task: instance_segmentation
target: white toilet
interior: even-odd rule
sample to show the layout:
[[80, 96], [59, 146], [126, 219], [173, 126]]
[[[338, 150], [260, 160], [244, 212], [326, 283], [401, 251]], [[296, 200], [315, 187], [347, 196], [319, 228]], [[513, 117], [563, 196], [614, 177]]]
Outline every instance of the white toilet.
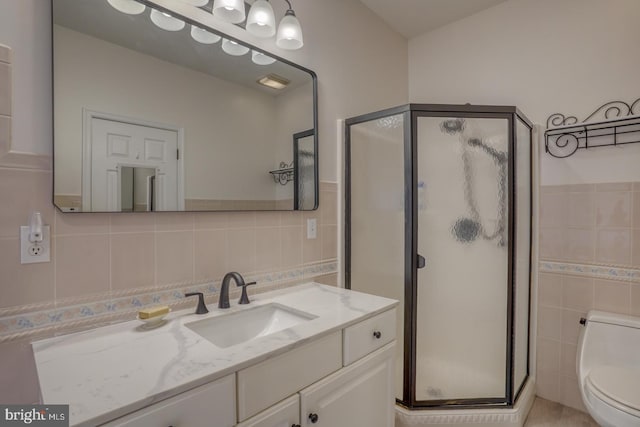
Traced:
[[593, 418], [604, 427], [640, 427], [640, 318], [597, 311], [590, 311], [586, 319], [581, 320], [582, 324], [578, 346], [577, 359], [577, 372], [580, 390], [584, 404]]

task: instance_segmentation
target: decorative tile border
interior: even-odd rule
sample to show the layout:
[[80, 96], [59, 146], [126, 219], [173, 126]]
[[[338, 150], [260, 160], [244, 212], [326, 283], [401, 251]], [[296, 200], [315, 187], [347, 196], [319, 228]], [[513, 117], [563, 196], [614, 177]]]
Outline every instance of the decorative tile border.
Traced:
[[[129, 291], [100, 295], [97, 300], [74, 304], [47, 304], [16, 307], [0, 311], [0, 343], [19, 339], [49, 336], [81, 330], [121, 321], [132, 320], [140, 308], [155, 305], [168, 305], [175, 309], [185, 308], [190, 303], [184, 299], [185, 292], [203, 292], [208, 303], [213, 303], [218, 292], [219, 282], [205, 282], [162, 286], [140, 290], [136, 294]], [[259, 283], [252, 289], [254, 294], [284, 287], [293, 286], [320, 276], [336, 273], [338, 265], [336, 259], [288, 270], [246, 276], [246, 281], [255, 281]], [[238, 290], [229, 293], [234, 297]], [[35, 306], [40, 310], [34, 311]]]
[[545, 261], [539, 262], [539, 271], [547, 273], [566, 274], [593, 277], [610, 280], [615, 280], [640, 283], [640, 269], [624, 267], [601, 265], [595, 265], [579, 264]]

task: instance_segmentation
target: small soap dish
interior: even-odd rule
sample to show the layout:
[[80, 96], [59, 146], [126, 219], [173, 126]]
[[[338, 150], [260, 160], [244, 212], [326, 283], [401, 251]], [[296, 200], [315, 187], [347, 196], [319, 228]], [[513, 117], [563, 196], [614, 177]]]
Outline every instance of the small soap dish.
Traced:
[[149, 318], [144, 319], [139, 316], [135, 317], [144, 324], [140, 328], [147, 329], [152, 329], [160, 326], [166, 323], [165, 317], [171, 312], [170, 308], [167, 313]]

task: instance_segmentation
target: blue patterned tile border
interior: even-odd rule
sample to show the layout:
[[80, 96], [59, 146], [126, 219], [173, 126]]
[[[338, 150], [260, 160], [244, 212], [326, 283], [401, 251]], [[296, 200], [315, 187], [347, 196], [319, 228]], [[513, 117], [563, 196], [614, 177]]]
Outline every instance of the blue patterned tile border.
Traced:
[[[49, 336], [121, 321], [132, 320], [140, 308], [157, 305], [167, 305], [180, 310], [187, 302], [184, 297], [185, 292], [203, 292], [208, 303], [214, 302], [218, 293], [218, 282], [207, 282], [205, 283], [190, 283], [142, 289], [138, 294], [127, 291], [104, 295], [101, 299], [74, 304], [69, 304], [61, 307], [37, 305], [39, 310], [29, 311], [30, 306], [15, 307], [5, 311], [10, 314], [0, 317], [0, 343], [20, 339]], [[312, 264], [289, 270], [250, 275], [245, 276], [245, 280], [258, 282], [253, 292], [262, 292], [312, 281], [314, 277], [337, 273], [338, 264], [336, 260]]]
[[544, 261], [539, 262], [539, 271], [545, 273], [568, 274], [593, 277], [609, 280], [614, 280], [640, 283], [640, 269], [613, 266], [599, 265], [591, 265], [567, 263]]

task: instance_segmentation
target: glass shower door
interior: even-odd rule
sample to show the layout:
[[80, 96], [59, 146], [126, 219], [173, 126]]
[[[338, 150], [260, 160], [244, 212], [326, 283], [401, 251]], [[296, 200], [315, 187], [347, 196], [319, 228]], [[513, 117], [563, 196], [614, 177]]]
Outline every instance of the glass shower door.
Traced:
[[415, 400], [437, 405], [455, 400], [458, 404], [498, 401], [504, 402], [506, 394], [508, 340], [509, 260], [509, 137], [510, 121], [507, 115], [487, 117], [469, 114], [462, 116], [414, 113], [417, 179], [417, 250], [426, 261], [425, 267], [417, 270], [416, 321]]
[[347, 257], [348, 282], [351, 289], [400, 300], [397, 310], [396, 328], [396, 395], [399, 400], [403, 398], [404, 327], [405, 259], [405, 139], [404, 126], [406, 113], [373, 118], [351, 125], [347, 137], [347, 153], [350, 163], [348, 182], [350, 196], [347, 200], [348, 241], [350, 246]]

